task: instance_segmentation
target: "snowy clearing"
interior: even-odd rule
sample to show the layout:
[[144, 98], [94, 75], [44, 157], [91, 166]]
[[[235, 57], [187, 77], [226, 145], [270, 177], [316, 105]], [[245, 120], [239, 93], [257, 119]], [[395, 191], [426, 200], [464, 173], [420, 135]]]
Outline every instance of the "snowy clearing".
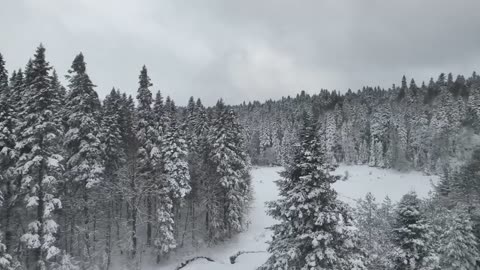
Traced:
[[[240, 251], [264, 251], [268, 248], [266, 242], [271, 237], [271, 233], [266, 228], [275, 222], [272, 218], [266, 215], [265, 202], [273, 200], [277, 197], [277, 190], [274, 181], [279, 178], [278, 172], [282, 171], [282, 167], [260, 167], [252, 170], [253, 184], [255, 200], [252, 206], [250, 215], [251, 223], [248, 230], [238, 235], [226, 243], [210, 248], [206, 248], [184, 257], [173, 260], [165, 265], [148, 269], [174, 270], [183, 261], [196, 256], [204, 256], [212, 259], [216, 262], [211, 262], [204, 259], [194, 261], [183, 268], [183, 270], [226, 270], [231, 269], [254, 270], [268, 259], [268, 253], [253, 253], [243, 254], [238, 257], [235, 264], [230, 264], [230, 257]], [[437, 176], [426, 176], [419, 172], [402, 173], [393, 170], [373, 168], [366, 166], [350, 166], [342, 165], [336, 170], [336, 174], [343, 175], [348, 171], [348, 180], [336, 182], [335, 187], [339, 194], [341, 199], [348, 203], [353, 204], [355, 199], [362, 197], [368, 192], [372, 192], [379, 202], [387, 195], [394, 201], [399, 200], [402, 195], [413, 190], [417, 192], [420, 197], [426, 197], [432, 188], [431, 183], [437, 181]]]

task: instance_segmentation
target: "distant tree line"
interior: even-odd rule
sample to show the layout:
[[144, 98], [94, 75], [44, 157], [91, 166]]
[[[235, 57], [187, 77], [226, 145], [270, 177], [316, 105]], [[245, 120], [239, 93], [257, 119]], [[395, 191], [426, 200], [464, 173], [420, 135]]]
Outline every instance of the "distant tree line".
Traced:
[[245, 128], [249, 152], [253, 164], [269, 165], [274, 164], [283, 164], [290, 151], [289, 149], [301, 128], [301, 114], [306, 109], [313, 110], [313, 118], [319, 126], [318, 131], [328, 161], [333, 163], [360, 164], [367, 164], [371, 166], [404, 170], [415, 169], [434, 174], [442, 173], [445, 168], [451, 169], [466, 161], [472, 152], [480, 143], [480, 76], [474, 73], [469, 78], [459, 75], [455, 78], [450, 74], [446, 75], [442, 73], [437, 80], [431, 80], [418, 86], [413, 79], [408, 83], [404, 76], [399, 87], [395, 85], [388, 89], [377, 87], [366, 87], [356, 92], [349, 90], [343, 94], [333, 91], [322, 90], [312, 96], [302, 91], [297, 97], [285, 97], [277, 101], [243, 103], [235, 108]]

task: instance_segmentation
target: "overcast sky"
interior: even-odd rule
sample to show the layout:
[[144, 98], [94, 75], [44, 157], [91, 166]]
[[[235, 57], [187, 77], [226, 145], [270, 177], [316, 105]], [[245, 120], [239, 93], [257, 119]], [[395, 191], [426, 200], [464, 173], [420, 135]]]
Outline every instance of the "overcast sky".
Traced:
[[302, 90], [313, 93], [323, 88], [345, 92], [348, 88], [355, 90], [365, 85], [379, 85], [387, 88], [393, 83], [399, 83], [403, 74], [420, 82], [445, 71], [469, 75], [480, 68], [480, 0], [405, 0], [401, 1], [371, 0], [330, 1], [244, 0], [231, 1], [221, 0], [130, 0], [3, 0], [0, 9], [0, 49], [10, 70], [23, 67], [40, 42], [46, 46], [48, 59], [61, 75], [65, 75], [75, 55], [80, 51], [84, 53], [88, 72], [102, 98], [114, 86], [133, 95], [137, 88], [139, 70], [145, 64], [154, 85], [152, 90], [160, 90], [166, 95], [172, 96], [178, 104], [185, 104], [189, 96], [201, 97], [204, 103], [211, 104], [221, 97], [233, 104], [246, 100], [262, 100], [295, 94]]

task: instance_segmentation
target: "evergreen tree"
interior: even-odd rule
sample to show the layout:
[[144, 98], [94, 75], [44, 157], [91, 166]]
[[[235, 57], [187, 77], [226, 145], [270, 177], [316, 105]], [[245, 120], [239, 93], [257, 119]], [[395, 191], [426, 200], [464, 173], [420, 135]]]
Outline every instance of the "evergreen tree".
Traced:
[[309, 116], [304, 113], [304, 123], [300, 136], [300, 146], [295, 155], [293, 163], [287, 165], [285, 171], [281, 174], [283, 178], [277, 182], [280, 192], [280, 199], [269, 203], [269, 214], [280, 222], [272, 226], [273, 238], [268, 249], [272, 255], [260, 269], [364, 269], [361, 254], [358, 249], [351, 217], [347, 210], [347, 206], [338, 201], [337, 194], [331, 186], [340, 178], [329, 173], [335, 168], [326, 162], [320, 141], [316, 136], [316, 129]]
[[156, 124], [157, 122], [159, 126], [162, 118], [164, 113], [164, 109], [163, 98], [160, 91], [157, 91], [154, 102], [153, 109], [154, 117]]
[[19, 69], [18, 72], [13, 73], [11, 78], [10, 81], [10, 103], [13, 107], [16, 113], [20, 113], [19, 112], [23, 107], [22, 102], [24, 101], [23, 99], [25, 90], [24, 79], [23, 73], [21, 69]]
[[104, 155], [105, 166], [104, 175], [105, 179], [102, 191], [107, 195], [105, 204], [107, 217], [105, 237], [105, 253], [107, 258], [105, 264], [105, 268], [109, 269], [111, 262], [113, 243], [113, 226], [115, 221], [117, 229], [117, 240], [119, 237], [119, 230], [118, 220], [121, 216], [122, 202], [122, 188], [125, 181], [125, 172], [124, 168], [126, 161], [125, 149], [123, 145], [121, 130], [121, 94], [113, 88], [109, 95], [105, 97], [103, 109], [102, 126], [105, 134], [103, 143], [104, 145], [105, 157]]
[[479, 255], [477, 239], [473, 232], [472, 223], [468, 214], [462, 210], [454, 209], [452, 214], [447, 217], [446, 229], [440, 237], [439, 253], [440, 259], [440, 266], [442, 270], [452, 270], [454, 269], [463, 270], [477, 269], [477, 261], [480, 257]]
[[159, 198], [159, 207], [157, 208], [156, 223], [156, 236], [153, 242], [155, 248], [155, 252], [157, 256], [156, 261], [158, 263], [160, 262], [161, 258], [168, 254], [169, 252], [177, 247], [177, 242], [175, 238], [174, 229], [175, 221], [174, 223], [173, 207], [173, 203], [170, 197], [169, 191], [165, 186], [161, 191]]
[[[3, 239], [4, 251], [0, 251], [0, 253], [8, 253], [10, 251], [14, 228], [12, 223], [14, 208], [18, 200], [18, 188], [16, 182], [15, 165], [18, 159], [18, 153], [15, 148], [16, 140], [15, 128], [17, 127], [18, 123], [12, 102], [6, 76], [6, 70], [4, 70], [4, 63], [0, 55], [0, 140], [0, 215], [3, 219], [0, 223], [1, 227], [5, 233], [5, 238]], [[2, 235], [0, 231], [0, 239]]]
[[[3, 242], [3, 238], [2, 231], [0, 231], [0, 269], [5, 270], [15, 270], [12, 256], [8, 253], [6, 245]], [[0, 210], [2, 206], [3, 208], [4, 200], [3, 195], [0, 189]], [[0, 179], [0, 181], [2, 180], [4, 179]]]
[[0, 54], [0, 99], [4, 99], [9, 95], [8, 90], [9, 92], [8, 83], [8, 73], [5, 67], [5, 62], [1, 53]]
[[223, 218], [223, 224], [220, 230], [221, 237], [230, 237], [235, 233], [240, 232], [243, 228], [245, 224], [245, 215], [249, 204], [251, 193], [249, 169], [250, 165], [249, 159], [245, 150], [242, 128], [239, 124], [233, 111], [225, 106], [221, 99], [215, 107], [216, 115], [209, 137], [209, 143], [212, 149], [209, 155], [211, 166], [214, 170], [213, 175], [215, 182], [221, 186], [222, 192], [222, 201], [223, 210], [221, 214]]
[[[104, 155], [101, 143], [101, 105], [97, 94], [94, 89], [95, 85], [91, 81], [86, 71], [86, 64], [82, 53], [79, 53], [73, 61], [67, 77], [69, 81], [69, 92], [65, 104], [65, 121], [66, 131], [64, 139], [64, 147], [66, 151], [66, 169], [65, 178], [68, 184], [66, 206], [66, 212], [70, 213], [72, 218], [81, 213], [83, 222], [80, 231], [82, 241], [78, 245], [77, 254], [82, 257], [84, 262], [94, 263], [93, 253], [96, 248], [92, 240], [96, 237], [92, 228], [95, 221], [96, 201], [94, 197], [103, 178], [104, 168]], [[60, 100], [62, 93], [61, 88], [57, 86], [57, 93]]]
[[393, 231], [394, 235], [394, 242], [398, 250], [395, 261], [395, 269], [403, 270], [404, 269], [412, 270], [421, 269], [426, 266], [429, 253], [427, 245], [429, 234], [429, 229], [425, 219], [420, 208], [421, 202], [414, 191], [403, 196], [398, 206], [396, 221], [396, 225]]
[[154, 167], [154, 164], [152, 154], [159, 152], [157, 144], [159, 134], [154, 122], [154, 112], [152, 109], [152, 102], [153, 104], [152, 94], [149, 88], [152, 84], [148, 75], [147, 67], [143, 66], [139, 76], [139, 87], [137, 93], [137, 98], [138, 104], [136, 114], [136, 123], [135, 127], [136, 133], [137, 150], [136, 167], [137, 171], [136, 175], [138, 181], [137, 185], [142, 186], [142, 190], [147, 193], [146, 195], [147, 217], [147, 245], [150, 246], [152, 242], [153, 205], [153, 192], [152, 187], [156, 186], [159, 179]]
[[157, 262], [166, 254], [177, 246], [177, 241], [175, 238], [175, 216], [174, 212], [179, 208], [184, 201], [186, 195], [191, 191], [189, 170], [187, 160], [187, 146], [186, 142], [183, 138], [181, 130], [177, 126], [176, 119], [169, 120], [170, 125], [163, 136], [161, 152], [161, 160], [163, 181], [160, 185], [161, 191], [159, 195], [160, 206], [157, 212], [157, 220], [158, 226], [156, 239], [154, 242], [157, 253]]
[[174, 199], [182, 199], [191, 191], [190, 178], [187, 161], [187, 146], [186, 142], [182, 137], [181, 130], [178, 128], [175, 120], [173, 120], [170, 125], [162, 142], [163, 146], [162, 150], [164, 167], [163, 172], [165, 176], [170, 196]]
[[17, 165], [17, 170], [21, 177], [21, 184], [25, 197], [26, 207], [28, 213], [27, 217], [31, 217], [27, 232], [20, 238], [31, 252], [28, 264], [34, 269], [43, 270], [48, 268], [52, 259], [58, 254], [59, 250], [56, 246], [56, 234], [58, 226], [55, 220], [54, 210], [61, 208], [61, 201], [56, 197], [58, 185], [61, 180], [62, 167], [61, 163], [63, 159], [60, 148], [62, 136], [59, 114], [61, 102], [57, 90], [51, 87], [48, 73], [51, 68], [45, 58], [45, 49], [41, 44], [37, 49], [28, 74], [31, 77], [26, 92], [24, 106], [21, 110], [22, 121], [19, 126], [20, 141], [15, 148], [21, 153]]

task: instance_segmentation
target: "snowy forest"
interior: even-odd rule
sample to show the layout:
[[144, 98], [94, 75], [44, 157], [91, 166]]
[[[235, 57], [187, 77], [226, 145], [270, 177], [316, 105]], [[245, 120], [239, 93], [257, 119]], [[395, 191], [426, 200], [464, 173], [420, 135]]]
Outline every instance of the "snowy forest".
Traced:
[[434, 174], [440, 174], [465, 162], [480, 143], [480, 76], [474, 72], [468, 79], [459, 74], [455, 79], [452, 74], [440, 74], [436, 80], [432, 78], [428, 83], [422, 82], [419, 87], [413, 78], [408, 82], [404, 75], [400, 87], [394, 85], [388, 89], [377, 87], [366, 87], [356, 92], [349, 90], [343, 95], [335, 91], [321, 90], [318, 94], [310, 95], [303, 91], [294, 98], [286, 97], [278, 101], [256, 102], [235, 106], [241, 122], [245, 127], [249, 153], [254, 164], [282, 164], [301, 125], [301, 116], [305, 108], [311, 108], [313, 117], [319, 126], [318, 130], [327, 159], [329, 163], [366, 164], [370, 166], [403, 170], [415, 169]]
[[[255, 194], [252, 184], [251, 170], [253, 166], [284, 166], [278, 181], [279, 199], [267, 203], [268, 214], [277, 221], [269, 229], [272, 233], [266, 261], [257, 269], [266, 270], [288, 269], [297, 270], [330, 269], [413, 270], [476, 269], [480, 267], [480, 102], [480, 76], [475, 73], [469, 77], [440, 74], [438, 79], [419, 85], [403, 76], [400, 86], [393, 85], [390, 89], [366, 87], [356, 92], [349, 90], [344, 93], [322, 90], [312, 96], [303, 91], [295, 97], [228, 105], [220, 99], [215, 106], [207, 107], [198, 99], [190, 98], [186, 106], [176, 106], [172, 99], [155, 90], [145, 65], [139, 70], [138, 88], [134, 97], [114, 88], [101, 100], [88, 74], [86, 62], [82, 53], [75, 56], [65, 78], [66, 86], [48, 61], [45, 48], [40, 45], [24, 68], [9, 72], [0, 53], [0, 270], [142, 269], [142, 265], [162, 264], [182, 249], [201, 249], [229, 241], [248, 228], [250, 221], [248, 216]], [[441, 177], [428, 198], [421, 198], [413, 191], [405, 194], [398, 203], [387, 197], [379, 201], [370, 192], [352, 206], [341, 201], [333, 185], [339, 181], [348, 181], [349, 175], [341, 177], [332, 173], [339, 164], [358, 164], [401, 171], [417, 171]]]
[[0, 269], [111, 269], [112, 259], [121, 260], [126, 269], [138, 269], [143, 260], [163, 261], [172, 250], [187, 245], [194, 246], [214, 243], [228, 238], [242, 230], [246, 223], [245, 216], [251, 196], [250, 189], [249, 162], [242, 130], [233, 111], [220, 100], [215, 107], [206, 109], [199, 100], [190, 100], [187, 108], [178, 108], [169, 97], [163, 98], [159, 91], [153, 97], [150, 79], [146, 67], [141, 68], [136, 98], [114, 89], [101, 103], [87, 72], [83, 54], [75, 56], [67, 76], [68, 84], [66, 88], [61, 85], [57, 74], [47, 62], [44, 46], [39, 46], [34, 55], [23, 70], [13, 71], [9, 78], [4, 67], [4, 59], [0, 57], [0, 164], [1, 218]]

